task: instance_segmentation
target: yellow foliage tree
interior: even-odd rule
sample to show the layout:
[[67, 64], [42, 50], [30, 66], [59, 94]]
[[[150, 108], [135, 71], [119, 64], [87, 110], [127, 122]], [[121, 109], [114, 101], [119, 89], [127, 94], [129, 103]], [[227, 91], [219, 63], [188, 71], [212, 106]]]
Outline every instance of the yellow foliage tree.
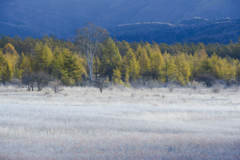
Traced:
[[138, 61], [137, 61], [135, 56], [130, 60], [129, 71], [129, 75], [131, 80], [134, 80], [139, 77], [140, 69]]
[[162, 71], [161, 76], [162, 74], [161, 78], [162, 76], [161, 80], [164, 82], [174, 81], [175, 79], [176, 70], [176, 66], [174, 62], [174, 58], [171, 56], [170, 55], [170, 54], [165, 51], [163, 55], [164, 59], [164, 64], [162, 68]]
[[113, 81], [115, 84], [119, 84], [121, 81], [121, 73], [119, 69], [117, 68], [113, 70]]
[[164, 65], [163, 61], [164, 63], [163, 57], [160, 51], [160, 50], [158, 51], [154, 51], [150, 59], [151, 65], [151, 74], [153, 78], [154, 79], [158, 79], [159, 81], [160, 77], [162, 68]]
[[12, 44], [8, 43], [8, 44], [4, 46], [3, 50], [3, 54], [16, 55], [18, 54], [16, 50], [15, 49], [15, 48]]
[[210, 60], [211, 60], [212, 68], [212, 73], [214, 77], [219, 78], [220, 78], [221, 74], [220, 74], [219, 59], [217, 55], [216, 54], [215, 52], [211, 57]]
[[152, 49], [151, 45], [147, 42], [146, 43], [144, 47], [146, 51], [149, 58], [151, 58], [153, 52]]
[[34, 56], [33, 60], [34, 58], [34, 70], [37, 71], [43, 71], [47, 72], [50, 69], [53, 58], [53, 54], [51, 49], [46, 45], [48, 44], [42, 45], [40, 42], [38, 45], [37, 43], [35, 47], [34, 48], [34, 52], [35, 52]]
[[101, 66], [101, 73], [106, 76], [106, 74], [109, 78], [111, 82], [112, 79], [113, 71], [113, 69], [120, 68], [122, 58], [119, 52], [118, 48], [115, 44], [114, 41], [110, 38], [109, 37], [107, 41], [106, 41], [102, 51]]
[[139, 63], [140, 69], [140, 75], [144, 76], [146, 73], [146, 75], [149, 74], [150, 70], [150, 61], [149, 59], [145, 48], [142, 48], [139, 44], [136, 54], [136, 56]]
[[33, 71], [32, 70], [31, 62], [28, 56], [25, 56], [24, 52], [23, 54], [22, 52], [18, 62], [19, 74], [19, 78], [21, 78], [24, 73], [28, 73]]
[[120, 55], [123, 57], [127, 54], [127, 52], [131, 49], [129, 44], [127, 44], [129, 43], [123, 40], [122, 42], [118, 42], [118, 46]]
[[126, 54], [123, 58], [121, 66], [121, 72], [125, 78], [126, 74], [128, 74], [129, 77], [129, 70], [130, 62], [135, 58], [136, 58], [132, 50], [130, 48], [127, 53], [126, 51]]
[[4, 46], [3, 51], [4, 57], [5, 55], [6, 61], [7, 61], [12, 73], [15, 74], [16, 70], [18, 73], [17, 62], [18, 64], [19, 55], [15, 49], [15, 47], [9, 43], [8, 44]]
[[225, 58], [224, 59], [220, 58], [219, 57], [219, 62], [218, 66], [219, 64], [220, 74], [220, 78], [227, 80], [230, 80], [235, 78], [235, 73], [234, 66], [231, 64], [232, 63]]
[[1, 51], [0, 52], [0, 81], [4, 84], [7, 82], [11, 81], [12, 77], [13, 73], [12, 75], [12, 70], [11, 66], [4, 56], [3, 55]]
[[185, 85], [189, 80], [190, 75], [191, 77], [191, 72], [189, 64], [186, 60], [185, 54], [184, 53], [180, 53], [182, 54], [178, 54], [175, 58], [176, 72], [176, 77], [177, 81], [178, 81], [183, 85]]

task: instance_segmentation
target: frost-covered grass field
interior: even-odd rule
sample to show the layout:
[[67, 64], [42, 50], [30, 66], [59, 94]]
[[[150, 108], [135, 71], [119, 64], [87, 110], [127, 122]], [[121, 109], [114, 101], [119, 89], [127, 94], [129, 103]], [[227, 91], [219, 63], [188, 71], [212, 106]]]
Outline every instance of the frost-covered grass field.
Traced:
[[116, 88], [112, 90], [108, 89], [104, 90], [102, 95], [96, 88], [65, 88], [63, 92], [56, 94], [47, 89], [41, 92], [27, 92], [26, 88], [4, 87], [0, 87], [0, 160], [11, 159], [16, 160], [53, 159], [122, 159], [240, 159], [240, 92], [232, 88], [221, 91], [220, 93], [214, 94], [211, 89], [201, 89], [194, 90], [187, 88], [179, 88], [170, 93], [167, 88], [149, 89], [132, 89], [128, 88], [123, 91]]

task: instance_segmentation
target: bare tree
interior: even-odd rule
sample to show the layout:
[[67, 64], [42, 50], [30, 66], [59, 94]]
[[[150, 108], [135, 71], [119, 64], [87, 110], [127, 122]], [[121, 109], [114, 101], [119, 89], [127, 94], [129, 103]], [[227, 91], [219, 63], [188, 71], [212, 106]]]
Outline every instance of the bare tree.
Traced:
[[90, 22], [88, 22], [84, 28], [81, 28], [76, 30], [75, 43], [80, 50], [81, 52], [80, 56], [87, 61], [87, 62], [89, 69], [89, 75], [90, 85], [92, 81], [93, 69], [93, 59], [95, 55], [98, 45], [103, 41], [109, 36], [109, 34], [106, 29], [102, 29], [101, 27], [97, 26]]
[[64, 90], [64, 89], [60, 81], [56, 80], [55, 81], [51, 81], [50, 84], [51, 89], [55, 92], [55, 94], [59, 92]]
[[43, 72], [39, 72], [37, 73], [33, 73], [25, 74], [22, 79], [23, 83], [27, 85], [28, 85], [28, 91], [32, 90], [33, 91], [36, 86], [38, 92], [39, 91], [40, 91], [49, 84], [49, 82], [54, 80], [55, 79], [51, 76]]
[[48, 86], [49, 83], [55, 79], [50, 75], [43, 72], [38, 72], [40, 73], [36, 73], [34, 74], [37, 90], [37, 91], [41, 91], [44, 87]]
[[34, 75], [31, 73], [27, 73], [29, 74], [24, 74], [22, 78], [22, 80], [23, 84], [24, 84], [28, 86], [27, 90], [30, 91], [32, 90], [33, 91], [35, 86], [35, 82]]
[[94, 85], [97, 89], [98, 87], [100, 91], [102, 94], [103, 89], [107, 88], [109, 86], [109, 82], [106, 82], [103, 78], [100, 78], [96, 79], [96, 80], [94, 84]]

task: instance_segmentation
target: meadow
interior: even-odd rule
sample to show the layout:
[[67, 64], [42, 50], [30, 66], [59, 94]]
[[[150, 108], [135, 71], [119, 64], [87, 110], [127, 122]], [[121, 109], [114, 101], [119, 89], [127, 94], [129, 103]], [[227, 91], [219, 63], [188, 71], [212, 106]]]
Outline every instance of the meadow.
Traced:
[[45, 89], [41, 92], [28, 92], [26, 88], [19, 88], [12, 86], [0, 86], [0, 159], [3, 160], [40, 160], [105, 159], [175, 159], [240, 159], [240, 92], [236, 87], [232, 87], [222, 90], [218, 93], [214, 93], [210, 88], [198, 88], [194, 89], [185, 87], [174, 88], [172, 92], [167, 88], [156, 88], [152, 89], [142, 88], [138, 89], [128, 88], [120, 89], [115, 87], [106, 89], [101, 94], [97, 88], [79, 87], [65, 87], [63, 91], [56, 94], [48, 88]]

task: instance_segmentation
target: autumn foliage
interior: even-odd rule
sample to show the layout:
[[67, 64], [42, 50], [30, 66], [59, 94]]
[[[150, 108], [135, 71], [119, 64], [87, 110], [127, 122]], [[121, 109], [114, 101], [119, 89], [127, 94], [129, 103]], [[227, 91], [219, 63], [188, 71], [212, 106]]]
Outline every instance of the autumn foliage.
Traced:
[[[107, 77], [113, 84], [126, 83], [141, 79], [147, 80], [152, 79], [163, 83], [173, 81], [185, 85], [189, 82], [199, 78], [200, 75], [209, 75], [214, 78], [238, 83], [240, 79], [240, 64], [238, 59], [240, 56], [240, 43], [231, 43], [228, 45], [213, 44], [205, 45], [201, 43], [197, 44], [181, 44], [177, 43], [172, 45], [152, 43], [131, 43], [115, 41], [109, 38], [106, 41], [98, 45], [94, 59], [93, 66], [93, 76], [98, 77]], [[22, 39], [18, 37], [11, 38], [7, 36], [3, 36], [0, 40], [0, 80], [2, 83], [11, 82], [12, 78], [22, 79], [26, 74], [39, 72], [43, 72], [53, 76], [65, 85], [77, 85], [88, 78], [88, 67], [87, 63], [76, 50], [75, 44], [68, 40], [60, 40], [52, 37], [46, 36], [41, 39], [34, 39], [30, 37]]]

